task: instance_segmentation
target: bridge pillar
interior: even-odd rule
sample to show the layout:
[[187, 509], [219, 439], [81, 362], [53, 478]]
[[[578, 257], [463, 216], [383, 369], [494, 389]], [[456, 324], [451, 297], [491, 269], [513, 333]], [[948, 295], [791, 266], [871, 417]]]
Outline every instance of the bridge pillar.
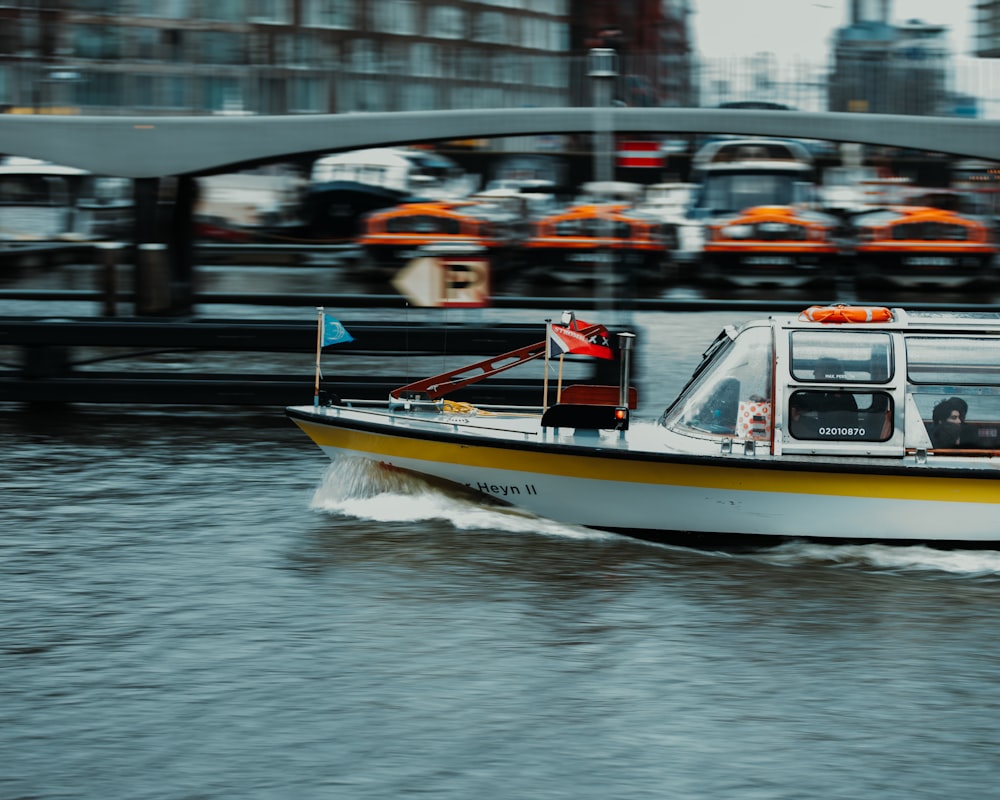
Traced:
[[160, 180], [156, 178], [142, 178], [134, 181], [135, 215], [134, 282], [135, 315], [140, 316], [170, 314], [170, 281], [164, 252], [166, 248], [158, 222]]
[[159, 186], [160, 182], [159, 178], [139, 178], [134, 181], [133, 186], [134, 207], [135, 211], [134, 234], [134, 242], [136, 246], [145, 243], [158, 242], [157, 231], [157, 217]]
[[174, 314], [188, 315], [193, 311], [194, 297], [194, 269], [195, 255], [193, 214], [197, 199], [197, 182], [192, 176], [184, 175], [177, 179], [177, 191], [173, 206], [168, 229], [168, 247], [171, 276], [171, 307]]
[[174, 197], [167, 201], [160, 199], [160, 180], [153, 178], [136, 179], [135, 184], [135, 277], [136, 311], [137, 315], [188, 315], [192, 312], [194, 292], [194, 237], [193, 214], [196, 202], [197, 184], [192, 176], [181, 176], [177, 178]]

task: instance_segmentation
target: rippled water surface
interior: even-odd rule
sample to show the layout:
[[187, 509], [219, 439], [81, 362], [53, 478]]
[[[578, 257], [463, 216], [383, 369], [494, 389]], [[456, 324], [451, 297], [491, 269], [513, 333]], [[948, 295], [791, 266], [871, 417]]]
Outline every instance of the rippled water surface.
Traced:
[[[111, 407], [39, 415], [7, 407], [0, 419], [0, 798], [89, 800], [438, 799], [566, 800], [734, 798], [738, 800], [997, 798], [1000, 769], [1000, 552], [795, 544], [753, 553], [703, 552], [651, 545], [491, 507], [345, 461], [335, 467], [278, 410], [255, 413], [214, 408], [164, 411]], [[642, 355], [642, 391], [648, 413], [659, 413], [722, 325], [749, 317], [719, 312], [641, 316], [636, 320], [653, 356]], [[307, 396], [311, 363], [302, 363]]]
[[749, 554], [701, 552], [650, 545], [471, 503], [397, 476], [387, 483], [351, 462], [335, 468], [281, 414], [231, 414], [213, 410], [178, 413], [85, 411], [62, 417], [8, 413], [0, 422], [3, 452], [0, 553], [0, 797], [7, 798], [645, 798], [924, 798], [996, 796], [1000, 734], [999, 554], [873, 546], [832, 548], [801, 544]]

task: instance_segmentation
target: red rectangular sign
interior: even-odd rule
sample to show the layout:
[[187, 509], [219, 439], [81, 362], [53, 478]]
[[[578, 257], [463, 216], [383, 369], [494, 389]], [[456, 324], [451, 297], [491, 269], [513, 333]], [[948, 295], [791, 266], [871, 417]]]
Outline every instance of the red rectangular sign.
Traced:
[[659, 142], [653, 141], [622, 141], [618, 143], [617, 154], [617, 167], [633, 167], [656, 168], [661, 167], [663, 162]]

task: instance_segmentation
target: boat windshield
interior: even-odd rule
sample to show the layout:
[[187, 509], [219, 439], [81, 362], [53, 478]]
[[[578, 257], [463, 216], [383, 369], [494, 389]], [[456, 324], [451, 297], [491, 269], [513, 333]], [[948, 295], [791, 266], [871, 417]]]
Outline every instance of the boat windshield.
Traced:
[[763, 205], [790, 205], [808, 200], [808, 184], [803, 179], [803, 175], [791, 173], [746, 172], [710, 174], [705, 177], [695, 204], [695, 210], [708, 215], [721, 215], [735, 213], [749, 207]]
[[769, 436], [771, 423], [772, 343], [770, 327], [764, 325], [742, 329], [727, 345], [712, 347], [705, 357], [711, 360], [699, 370], [678, 399], [663, 414], [659, 423], [676, 431], [692, 435], [726, 435], [744, 438], [765, 438]]

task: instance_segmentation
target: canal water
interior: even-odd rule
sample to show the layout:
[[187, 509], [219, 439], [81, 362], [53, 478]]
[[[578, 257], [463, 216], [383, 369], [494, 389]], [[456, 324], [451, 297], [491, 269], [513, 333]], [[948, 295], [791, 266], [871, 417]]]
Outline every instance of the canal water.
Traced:
[[[935, 551], [921, 547], [788, 545], [749, 553], [704, 552], [649, 544], [484, 506], [408, 478], [377, 479], [358, 464], [333, 465], [277, 410], [82, 408], [55, 414], [5, 408], [0, 418], [4, 470], [0, 475], [0, 797], [45, 800], [268, 800], [281, 798], [570, 800], [735, 798], [739, 800], [995, 798], [1000, 759], [1000, 551]], [[636, 316], [643, 339], [643, 413], [658, 414], [722, 324], [748, 319], [745, 311]]]

